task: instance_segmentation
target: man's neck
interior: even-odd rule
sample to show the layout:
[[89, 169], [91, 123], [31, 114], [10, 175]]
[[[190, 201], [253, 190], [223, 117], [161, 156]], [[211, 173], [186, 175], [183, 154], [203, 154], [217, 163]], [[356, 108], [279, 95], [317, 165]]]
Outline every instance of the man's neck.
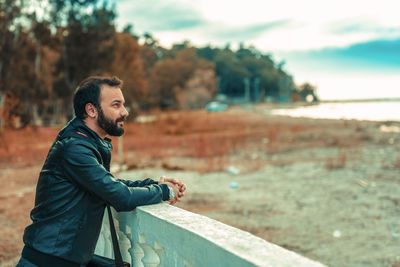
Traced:
[[107, 135], [107, 133], [98, 125], [97, 121], [89, 118], [87, 118], [83, 120], [84, 124], [90, 129], [96, 133], [101, 139], [104, 139]]

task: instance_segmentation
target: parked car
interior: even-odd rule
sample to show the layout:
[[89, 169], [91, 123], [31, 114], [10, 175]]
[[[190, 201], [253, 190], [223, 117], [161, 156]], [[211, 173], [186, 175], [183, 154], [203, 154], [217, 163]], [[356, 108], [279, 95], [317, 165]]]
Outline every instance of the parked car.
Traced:
[[211, 112], [215, 112], [227, 110], [228, 106], [227, 104], [221, 103], [217, 101], [213, 101], [209, 103], [205, 106], [206, 111]]

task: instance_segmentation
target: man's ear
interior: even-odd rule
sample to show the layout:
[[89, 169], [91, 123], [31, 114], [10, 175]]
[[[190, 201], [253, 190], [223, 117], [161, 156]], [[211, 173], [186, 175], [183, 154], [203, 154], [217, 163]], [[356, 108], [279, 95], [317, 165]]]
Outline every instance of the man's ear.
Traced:
[[85, 105], [85, 109], [87, 116], [88, 114], [88, 117], [92, 118], [96, 118], [98, 113], [97, 109], [92, 103], [88, 103]]

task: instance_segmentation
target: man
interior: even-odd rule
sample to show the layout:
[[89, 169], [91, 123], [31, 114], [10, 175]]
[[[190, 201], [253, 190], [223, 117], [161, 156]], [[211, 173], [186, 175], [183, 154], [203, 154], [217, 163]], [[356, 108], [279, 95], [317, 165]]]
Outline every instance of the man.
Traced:
[[35, 206], [31, 212], [32, 223], [25, 230], [23, 239], [25, 246], [22, 252], [22, 256], [17, 266], [86, 266], [92, 257], [101, 228], [104, 211], [107, 203], [118, 211], [131, 211], [137, 206], [156, 203], [169, 200], [172, 205], [184, 197], [185, 185], [176, 179], [163, 177], [157, 182], [148, 178], [141, 181], [133, 181], [117, 179], [110, 173], [110, 164], [112, 147], [110, 141], [106, 136], [121, 136], [124, 132], [124, 122], [128, 114], [124, 106], [125, 101], [121, 90], [122, 81], [115, 77], [89, 77], [80, 83], [74, 95], [74, 108], [76, 117], [61, 130], [51, 148], [40, 174], [36, 190]]

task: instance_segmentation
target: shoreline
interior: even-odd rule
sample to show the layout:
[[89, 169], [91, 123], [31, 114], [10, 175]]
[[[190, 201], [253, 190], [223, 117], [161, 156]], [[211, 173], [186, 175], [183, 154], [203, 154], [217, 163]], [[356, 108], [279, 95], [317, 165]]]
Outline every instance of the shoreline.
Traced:
[[400, 98], [368, 98], [366, 99], [355, 99], [329, 100], [321, 100], [320, 103], [350, 103], [375, 102], [400, 102]]
[[349, 121], [353, 120], [357, 121], [374, 122], [382, 122], [400, 123], [400, 101], [383, 101], [381, 102], [371, 101], [365, 102], [343, 102], [319, 103], [306, 105], [288, 104], [279, 104], [276, 106], [259, 105], [259, 108], [263, 109], [266, 114], [274, 116], [285, 116], [295, 118], [326, 119], [327, 120], [344, 120]]

